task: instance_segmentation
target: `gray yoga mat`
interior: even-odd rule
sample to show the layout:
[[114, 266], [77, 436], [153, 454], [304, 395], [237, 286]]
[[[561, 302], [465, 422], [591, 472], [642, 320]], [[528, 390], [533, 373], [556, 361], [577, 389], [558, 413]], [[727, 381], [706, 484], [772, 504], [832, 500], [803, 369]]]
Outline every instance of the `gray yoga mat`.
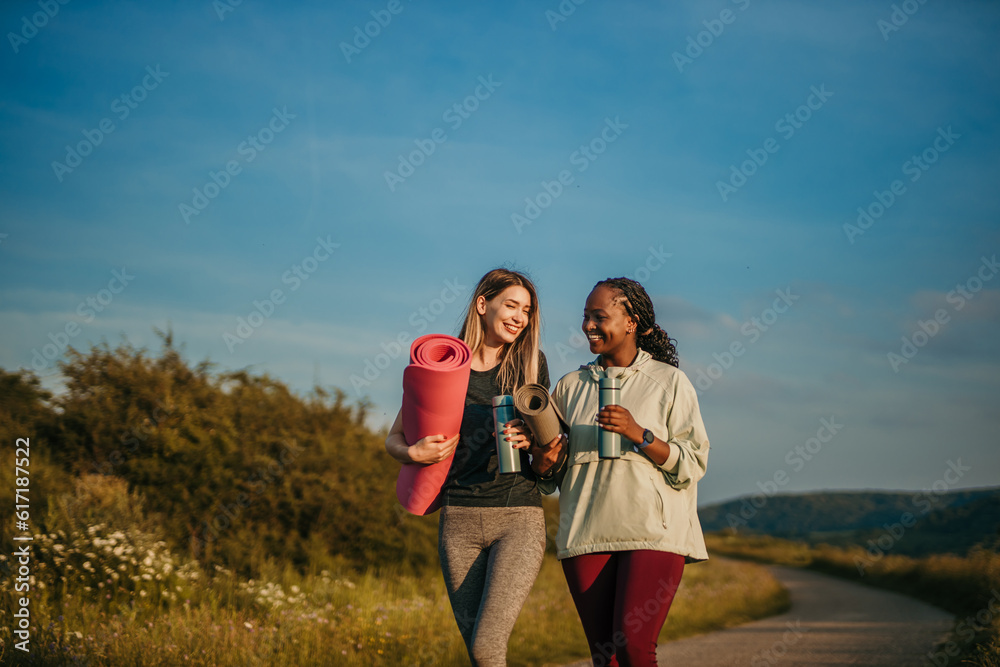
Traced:
[[537, 443], [541, 445], [546, 444], [568, 429], [562, 416], [557, 409], [545, 387], [539, 384], [527, 384], [518, 389], [513, 395], [515, 407], [526, 423], [534, 436]]

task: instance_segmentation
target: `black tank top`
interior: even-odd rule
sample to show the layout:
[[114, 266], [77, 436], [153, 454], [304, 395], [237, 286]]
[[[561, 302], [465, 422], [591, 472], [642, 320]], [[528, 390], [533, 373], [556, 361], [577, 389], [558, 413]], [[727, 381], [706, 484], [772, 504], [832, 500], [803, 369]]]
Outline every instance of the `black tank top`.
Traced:
[[[499, 474], [495, 442], [492, 409], [492, 397], [502, 394], [497, 382], [499, 365], [488, 371], [471, 371], [459, 441], [445, 485], [445, 505], [460, 506], [493, 507], [541, 506], [541, 496], [525, 450], [521, 450], [521, 473]], [[538, 383], [549, 389], [550, 382], [545, 355], [540, 352]]]

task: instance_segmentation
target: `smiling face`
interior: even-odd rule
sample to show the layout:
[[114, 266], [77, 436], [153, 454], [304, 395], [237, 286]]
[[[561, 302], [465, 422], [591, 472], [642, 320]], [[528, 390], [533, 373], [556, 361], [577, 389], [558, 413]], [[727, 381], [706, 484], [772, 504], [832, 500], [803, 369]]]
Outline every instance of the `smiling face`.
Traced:
[[623, 305], [618, 302], [620, 295], [616, 290], [600, 284], [589, 295], [585, 305], [582, 330], [587, 337], [592, 353], [601, 354], [606, 360], [628, 357], [624, 364], [613, 363], [610, 365], [628, 365], [635, 353], [635, 335], [627, 333], [636, 329], [636, 321], [628, 315]]
[[513, 284], [488, 301], [482, 295], [477, 299], [476, 306], [477, 311], [482, 318], [482, 323], [486, 345], [497, 346], [513, 343], [528, 325], [532, 306], [530, 294], [526, 288]]

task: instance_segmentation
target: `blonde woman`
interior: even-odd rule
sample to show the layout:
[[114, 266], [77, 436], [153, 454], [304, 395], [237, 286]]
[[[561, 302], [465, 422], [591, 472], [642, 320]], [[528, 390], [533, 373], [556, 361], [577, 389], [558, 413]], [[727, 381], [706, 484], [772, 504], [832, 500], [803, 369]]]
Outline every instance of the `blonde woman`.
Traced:
[[492, 415], [492, 397], [512, 393], [523, 384], [540, 383], [548, 389], [550, 382], [545, 358], [539, 347], [539, 311], [535, 287], [523, 273], [496, 268], [481, 278], [472, 296], [459, 337], [466, 342], [472, 352], [472, 364], [460, 434], [447, 439], [442, 435], [427, 436], [409, 447], [404, 439], [401, 415], [397, 416], [385, 443], [388, 453], [400, 462], [432, 464], [456, 453], [445, 484], [439, 531], [439, 556], [453, 611], [473, 665], [482, 666], [506, 665], [507, 641], [540, 567], [546, 542], [540, 492], [526, 453], [531, 438], [519, 419], [500, 426], [515, 448], [522, 449], [521, 473], [499, 474]]

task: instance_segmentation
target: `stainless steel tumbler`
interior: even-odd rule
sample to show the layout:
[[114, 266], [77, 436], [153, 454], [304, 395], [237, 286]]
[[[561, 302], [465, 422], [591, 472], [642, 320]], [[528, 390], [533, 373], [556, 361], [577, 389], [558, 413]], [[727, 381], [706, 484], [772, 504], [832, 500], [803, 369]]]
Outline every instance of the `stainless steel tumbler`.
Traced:
[[507, 435], [503, 434], [504, 424], [516, 418], [516, 413], [513, 396], [509, 395], [494, 396], [492, 402], [499, 470], [501, 474], [521, 472], [521, 460], [520, 451], [512, 446], [506, 439]]
[[[598, 450], [600, 459], [613, 459], [621, 457], [621, 434], [609, 431], [598, 425], [599, 433]], [[620, 390], [621, 384], [619, 378], [604, 377], [599, 379], [599, 406], [602, 410], [605, 406], [620, 404]]]

